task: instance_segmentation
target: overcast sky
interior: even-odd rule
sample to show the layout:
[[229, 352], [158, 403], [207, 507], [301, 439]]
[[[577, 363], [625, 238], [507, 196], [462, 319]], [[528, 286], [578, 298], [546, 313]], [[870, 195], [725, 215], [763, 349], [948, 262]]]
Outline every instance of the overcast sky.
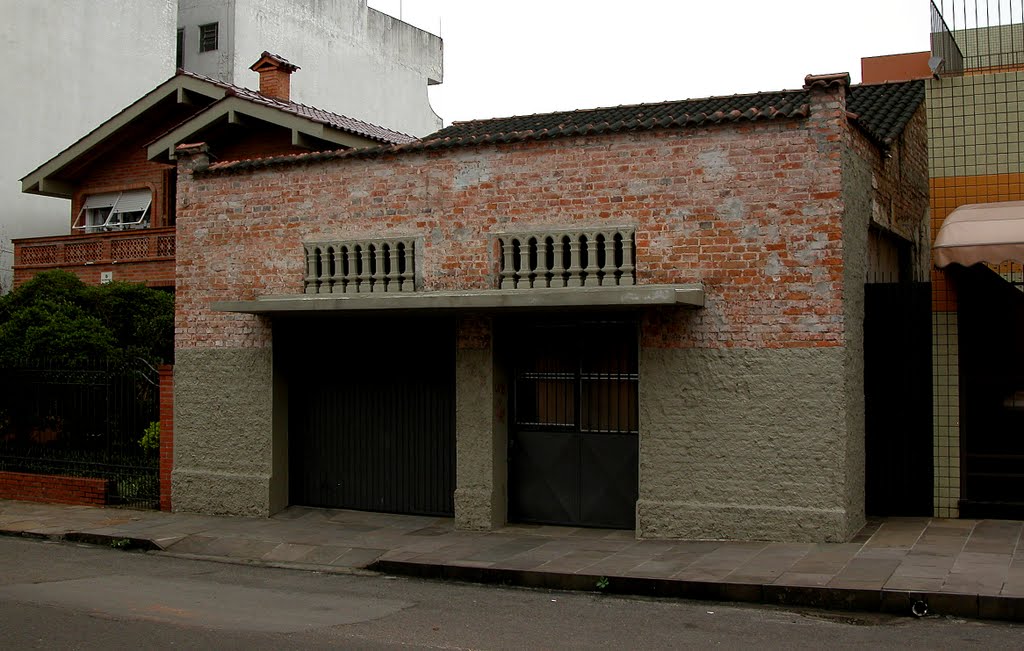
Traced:
[[860, 82], [860, 57], [928, 50], [930, 21], [928, 0], [624, 0], [369, 0], [368, 5], [444, 38], [444, 83], [430, 90], [432, 107], [449, 125], [452, 121], [645, 102], [651, 102], [801, 87], [805, 75], [847, 71]]

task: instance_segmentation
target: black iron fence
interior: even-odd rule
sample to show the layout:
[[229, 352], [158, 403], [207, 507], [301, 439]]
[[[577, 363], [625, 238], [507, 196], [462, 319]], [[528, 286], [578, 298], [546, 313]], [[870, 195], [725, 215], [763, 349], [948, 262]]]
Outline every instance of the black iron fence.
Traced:
[[159, 508], [159, 452], [153, 424], [159, 421], [159, 386], [157, 370], [141, 360], [127, 364], [114, 364], [104, 360], [73, 368], [54, 363], [34, 362], [12, 367], [0, 367], [0, 470], [29, 473], [106, 479], [109, 483], [107, 504], [146, 508]]

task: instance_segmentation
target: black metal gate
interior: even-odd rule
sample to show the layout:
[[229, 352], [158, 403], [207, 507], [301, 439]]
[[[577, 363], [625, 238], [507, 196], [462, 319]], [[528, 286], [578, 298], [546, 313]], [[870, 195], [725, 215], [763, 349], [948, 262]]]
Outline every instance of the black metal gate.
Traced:
[[[290, 498], [292, 504], [424, 515], [451, 515], [453, 511], [454, 468], [454, 327], [451, 321], [417, 319], [384, 322], [314, 320], [281, 327], [285, 333], [275, 339], [294, 342], [282, 362], [288, 365]], [[303, 350], [311, 332], [331, 333], [330, 339], [339, 343], [325, 351]]]
[[635, 505], [638, 495], [638, 359], [636, 323], [588, 322], [517, 328], [520, 339], [515, 349], [512, 400], [512, 430], [509, 436], [509, 519], [513, 521], [631, 529], [635, 527]]
[[931, 516], [933, 507], [933, 456], [931, 358], [931, 284], [923, 282], [866, 284], [865, 326], [866, 486], [866, 510], [869, 515], [886, 516]]
[[147, 433], [159, 425], [159, 397], [158, 374], [154, 368], [142, 360], [114, 363], [100, 358], [71, 366], [61, 363], [38, 361], [0, 368], [0, 470], [47, 475], [95, 478], [109, 480], [106, 504], [139, 508], [159, 508], [159, 453], [157, 436], [149, 445]]
[[960, 390], [961, 488], [960, 517], [1024, 519], [1024, 337], [1024, 292], [984, 265], [955, 269], [958, 304]]

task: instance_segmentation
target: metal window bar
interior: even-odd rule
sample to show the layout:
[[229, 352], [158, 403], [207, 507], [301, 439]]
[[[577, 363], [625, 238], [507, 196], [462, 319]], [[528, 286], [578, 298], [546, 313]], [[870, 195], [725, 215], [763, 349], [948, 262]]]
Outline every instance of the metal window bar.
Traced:
[[219, 23], [210, 23], [199, 26], [199, 52], [203, 53], [217, 50], [219, 46], [218, 39], [219, 41]]

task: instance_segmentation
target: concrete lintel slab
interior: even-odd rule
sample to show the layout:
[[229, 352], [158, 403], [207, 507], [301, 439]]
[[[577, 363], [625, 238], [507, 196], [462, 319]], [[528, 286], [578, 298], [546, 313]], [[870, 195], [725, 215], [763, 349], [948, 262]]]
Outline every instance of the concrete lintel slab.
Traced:
[[583, 288], [552, 288], [521, 290], [474, 290], [400, 293], [323, 295], [288, 295], [268, 296], [246, 301], [218, 301], [212, 306], [215, 311], [260, 314], [292, 314], [349, 311], [441, 310], [496, 310], [582, 308], [592, 307], [619, 308], [676, 305], [691, 307], [704, 307], [704, 288], [699, 282], [692, 284], [601, 287]]

